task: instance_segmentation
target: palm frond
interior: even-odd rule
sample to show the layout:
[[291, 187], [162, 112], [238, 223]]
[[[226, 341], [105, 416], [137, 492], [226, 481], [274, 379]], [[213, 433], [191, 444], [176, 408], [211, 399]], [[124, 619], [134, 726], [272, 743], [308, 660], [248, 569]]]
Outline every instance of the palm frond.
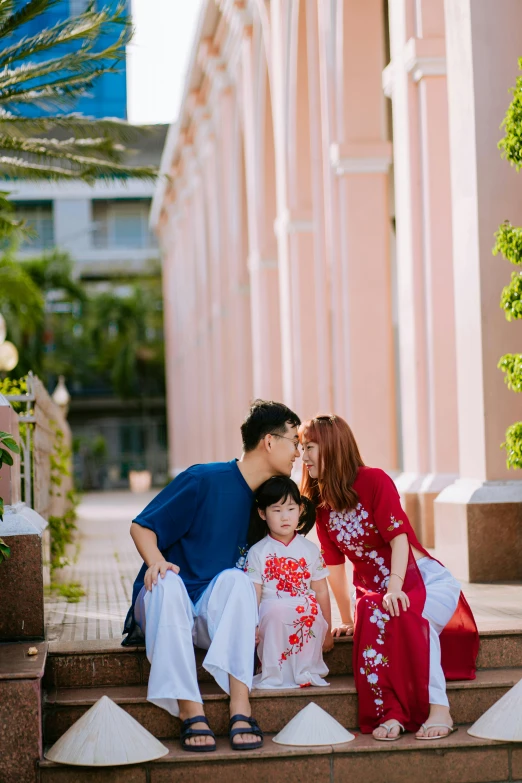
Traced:
[[53, 117], [41, 117], [37, 118], [16, 116], [0, 108], [0, 134], [21, 138], [27, 138], [36, 133], [49, 134], [62, 129], [72, 133], [76, 139], [94, 136], [99, 137], [103, 136], [115, 142], [124, 144], [141, 141], [153, 130], [150, 126], [137, 126], [129, 125], [126, 121], [116, 118], [97, 119], [83, 116], [77, 113], [65, 114]]
[[129, 166], [92, 159], [94, 162], [82, 164], [82, 168], [67, 168], [63, 166], [34, 163], [20, 158], [5, 156], [0, 156], [0, 180], [21, 179], [36, 181], [81, 180], [92, 185], [97, 179], [104, 180], [111, 180], [121, 178], [138, 178], [144, 180], [155, 181], [157, 176], [157, 168], [148, 166]]
[[89, 152], [94, 153], [104, 159], [116, 162], [121, 162], [125, 147], [106, 138], [90, 139], [75, 139], [74, 137], [64, 140], [37, 138], [20, 139], [0, 134], [0, 150], [21, 152], [40, 158], [48, 157], [61, 159], [70, 156], [84, 155]]
[[0, 104], [7, 104], [14, 108], [18, 105], [23, 104], [37, 105], [46, 109], [53, 108], [59, 108], [65, 104], [73, 101], [77, 98], [83, 96], [88, 89], [92, 88], [94, 80], [102, 74], [117, 71], [108, 67], [98, 67], [89, 76], [77, 75], [66, 75], [46, 84], [39, 86], [28, 86], [19, 90], [15, 89], [0, 91]]
[[79, 50], [45, 60], [25, 62], [14, 68], [4, 68], [0, 73], [0, 94], [18, 85], [38, 80], [38, 86], [45, 84], [42, 80], [52, 74], [63, 73], [80, 74], [88, 77], [95, 70], [99, 73], [100, 63], [108, 66], [108, 60], [111, 59], [111, 67], [114, 67], [114, 62], [124, 59], [125, 54], [124, 50], [125, 40], [121, 35], [120, 38], [101, 52], [92, 51], [95, 41], [82, 46]]
[[123, 26], [126, 36], [126, 40], [130, 40], [132, 33], [132, 27], [126, 14], [125, 4], [119, 4], [114, 11], [104, 7], [99, 11], [87, 11], [77, 16], [60, 21], [50, 27], [40, 31], [34, 35], [25, 36], [11, 45], [4, 48], [0, 51], [0, 67], [8, 66], [14, 62], [20, 60], [32, 59], [36, 55], [61, 45], [79, 41], [97, 40], [112, 25]]
[[8, 198], [8, 192], [0, 192], [0, 241], [5, 242], [6, 240], [15, 241], [22, 239], [31, 232], [26, 228], [24, 222], [16, 217], [14, 206]]
[[30, 0], [13, 13], [14, 4], [12, 0], [4, 0], [0, 6], [0, 38], [7, 37], [20, 27], [56, 5], [60, 0]]

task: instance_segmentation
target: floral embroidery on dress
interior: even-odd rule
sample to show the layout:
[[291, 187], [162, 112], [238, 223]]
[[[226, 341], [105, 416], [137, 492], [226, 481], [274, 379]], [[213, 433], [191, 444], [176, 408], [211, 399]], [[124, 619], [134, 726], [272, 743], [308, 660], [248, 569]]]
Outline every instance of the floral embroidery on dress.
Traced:
[[289, 656], [299, 653], [310, 639], [316, 637], [312, 629], [318, 614], [317, 599], [313, 596], [306, 596], [304, 601], [305, 606], [300, 605], [295, 608], [299, 616], [294, 620], [293, 624], [294, 632], [288, 638], [289, 646], [281, 655], [279, 662], [279, 667], [282, 668], [284, 662]]
[[278, 557], [274, 554], [270, 554], [266, 559], [264, 573], [262, 577], [264, 582], [277, 580], [276, 588], [278, 596], [280, 592], [284, 592], [288, 593], [293, 597], [300, 595], [306, 595], [308, 591], [308, 587], [305, 581], [310, 579], [311, 575], [305, 558], [298, 559], [287, 557]]
[[355, 553], [356, 557], [374, 562], [379, 574], [374, 575], [374, 582], [381, 590], [385, 590], [388, 586], [390, 570], [386, 567], [384, 558], [378, 556], [378, 552], [366, 545], [362, 539], [376, 529], [375, 525], [367, 520], [370, 515], [359, 502], [355, 509], [342, 512], [331, 511], [327, 522], [328, 530], [337, 532], [337, 541], [351, 551]]
[[246, 563], [247, 562], [248, 546], [238, 547], [239, 551], [239, 558], [237, 562], [235, 567], [246, 572], [247, 572]]
[[[377, 716], [380, 717], [384, 714], [383, 703], [383, 694], [382, 689], [379, 684], [379, 670], [389, 665], [388, 658], [376, 650], [372, 645], [368, 645], [362, 653], [363, 659], [363, 664], [360, 668], [360, 674], [366, 677], [367, 681], [374, 696], [374, 703], [376, 707]], [[372, 613], [369, 619], [379, 629], [376, 638], [376, 645], [384, 645], [385, 630], [386, 624], [390, 618], [389, 614], [382, 612], [375, 603], [370, 605]]]
[[398, 528], [403, 525], [403, 521], [401, 520], [396, 520], [394, 516], [392, 514], [390, 519], [391, 523], [389, 527], [387, 528], [388, 532], [392, 532], [393, 530]]
[[[264, 582], [277, 581], [276, 587], [277, 597], [282, 598], [286, 592], [292, 597], [303, 596], [303, 603], [297, 606], [295, 610], [298, 616], [293, 622], [293, 633], [289, 635], [288, 640], [289, 646], [283, 651], [279, 660], [279, 667], [282, 668], [284, 662], [290, 655], [297, 654], [311, 638], [316, 638], [312, 629], [318, 614], [317, 600], [315, 596], [309, 595], [309, 587], [307, 583], [311, 576], [308, 564], [305, 558], [278, 557], [274, 554], [269, 554], [265, 561], [265, 567], [262, 577]], [[322, 568], [326, 568], [323, 562]]]

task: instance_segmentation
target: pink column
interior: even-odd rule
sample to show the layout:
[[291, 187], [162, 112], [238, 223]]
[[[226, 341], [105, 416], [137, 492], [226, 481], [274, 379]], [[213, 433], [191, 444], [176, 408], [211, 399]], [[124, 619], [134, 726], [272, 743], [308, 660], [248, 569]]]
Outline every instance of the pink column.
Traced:
[[390, 258], [391, 229], [388, 172], [391, 161], [391, 145], [387, 138], [386, 110], [381, 83], [381, 75], [384, 62], [384, 23], [382, 5], [378, 0], [368, 0], [363, 4], [354, 0], [340, 1], [336, 5], [335, 118], [330, 146], [331, 163], [335, 171], [334, 196], [338, 203], [337, 244], [333, 315], [333, 329], [339, 333], [334, 356], [339, 384], [338, 412], [347, 417], [354, 429], [366, 461], [389, 470], [397, 469], [397, 456]]
[[444, 33], [443, 0], [402, 0], [390, 5], [390, 35], [392, 60], [384, 73], [385, 87], [393, 102], [396, 219], [397, 223], [397, 264], [402, 428], [404, 471], [397, 481], [413, 523], [425, 546], [434, 546], [433, 500], [440, 491], [454, 480], [458, 469], [458, 452], [456, 394], [452, 268], [452, 235]]
[[315, 69], [310, 71], [308, 60], [308, 22], [305, 5], [293, 0], [290, 5], [274, 0], [271, 5], [272, 96], [273, 100], [276, 151], [277, 205], [276, 229], [278, 244], [283, 380], [283, 399], [305, 419], [315, 415], [321, 402], [318, 364], [320, 335], [324, 348], [327, 317], [326, 308], [320, 307], [315, 288], [317, 262], [315, 255], [312, 191], [312, 167], [320, 167], [320, 160], [311, 160], [311, 126], [318, 124], [318, 115], [312, 116], [309, 94], [309, 75], [315, 76]]
[[506, 470], [504, 453], [500, 448], [507, 426], [520, 419], [520, 402], [516, 394], [508, 390], [495, 364], [503, 353], [520, 351], [522, 325], [507, 323], [499, 306], [500, 293], [510, 276], [509, 265], [491, 257], [494, 231], [506, 217], [518, 226], [522, 224], [521, 176], [502, 159], [496, 146], [501, 133], [499, 127], [510, 100], [509, 89], [515, 82], [521, 39], [514, 31], [522, 31], [522, 6], [518, 0], [504, 0], [500, 7], [485, 0], [461, 0], [446, 3], [446, 29], [453, 222], [453, 242], [456, 313], [457, 387], [460, 479], [441, 493], [435, 502], [435, 524], [437, 552], [457, 577], [474, 581], [522, 579], [522, 532], [520, 516], [522, 484], [517, 473]]
[[259, 29], [245, 28], [242, 44], [241, 69], [246, 182], [249, 256], [252, 350], [253, 396], [276, 399], [281, 399], [282, 391], [281, 351], [278, 266], [276, 242], [273, 227], [276, 214], [275, 191], [275, 162], [273, 128], [270, 93], [264, 44]]
[[252, 353], [249, 285], [247, 261], [248, 255], [246, 215], [246, 190], [244, 170], [244, 156], [240, 114], [235, 87], [231, 87], [222, 93], [220, 110], [219, 137], [220, 189], [220, 205], [222, 213], [222, 249], [224, 338], [226, 348], [224, 374], [225, 383], [226, 431], [227, 452], [230, 456], [241, 452], [240, 425], [252, 398]]

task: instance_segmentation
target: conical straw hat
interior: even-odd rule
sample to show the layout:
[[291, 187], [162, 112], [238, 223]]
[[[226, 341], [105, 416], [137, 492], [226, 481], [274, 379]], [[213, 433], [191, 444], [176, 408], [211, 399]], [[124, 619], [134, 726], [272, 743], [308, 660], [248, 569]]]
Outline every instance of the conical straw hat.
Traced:
[[491, 707], [468, 729], [468, 733], [475, 737], [492, 740], [522, 742], [522, 679], [513, 687]]
[[168, 753], [168, 749], [126, 712], [105, 695], [77, 721], [67, 731], [45, 754], [46, 758], [55, 762], [72, 765], [93, 766], [109, 766], [124, 765], [148, 761], [162, 757]]
[[316, 704], [312, 702], [303, 709], [273, 738], [274, 742], [285, 745], [304, 746], [327, 745], [346, 743], [356, 738], [330, 715]]

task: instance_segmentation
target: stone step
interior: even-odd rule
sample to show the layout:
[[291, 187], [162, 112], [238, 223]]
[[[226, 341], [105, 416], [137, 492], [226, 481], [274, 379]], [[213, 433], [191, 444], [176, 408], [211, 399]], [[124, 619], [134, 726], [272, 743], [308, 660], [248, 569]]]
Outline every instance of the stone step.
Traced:
[[[44, 682], [44, 688], [68, 688], [147, 684], [150, 667], [143, 647], [122, 648], [119, 639], [104, 641], [50, 642]], [[482, 632], [481, 637], [481, 646], [477, 664], [480, 669], [503, 668], [522, 666], [522, 632], [511, 632]], [[336, 640], [333, 651], [324, 656], [332, 676], [352, 674], [352, 640], [344, 638]], [[198, 676], [201, 682], [210, 682], [213, 678], [201, 667], [205, 653], [201, 650], [197, 650]]]
[[[46, 693], [43, 712], [44, 722], [44, 742], [53, 743], [88, 709], [103, 695], [107, 695], [134, 717], [148, 730], [158, 738], [175, 738], [179, 736], [179, 720], [146, 700], [146, 685], [140, 685], [91, 688], [52, 689]], [[254, 690], [251, 695], [253, 713], [266, 733], [277, 733], [309, 702], [314, 701], [338, 720], [346, 728], [357, 727], [357, 698], [353, 676], [341, 675], [329, 678], [330, 686], [275, 691]], [[475, 681], [457, 681], [448, 683], [448, 693], [454, 721], [458, 724], [473, 723], [494, 703], [522, 678], [522, 669], [512, 669], [480, 670]], [[215, 683], [203, 683], [201, 689], [205, 704], [205, 712], [216, 735], [226, 735], [228, 728], [228, 708], [227, 697]]]
[[45, 760], [39, 763], [40, 783], [170, 783], [194, 783], [208, 779], [215, 783], [227, 783], [231, 780], [242, 779], [252, 783], [265, 783], [269, 781], [328, 781], [332, 783], [345, 783], [349, 781], [369, 781], [373, 783], [487, 783], [522, 780], [522, 743], [515, 744], [492, 742], [476, 739], [467, 734], [467, 726], [461, 726], [458, 732], [445, 739], [434, 742], [419, 742], [411, 735], [405, 735], [395, 743], [379, 743], [367, 735], [357, 735], [354, 741], [343, 745], [301, 748], [277, 745], [266, 735], [264, 747], [257, 751], [236, 752], [231, 750], [226, 739], [219, 737], [217, 752], [202, 754], [183, 752], [177, 741], [164, 741], [170, 753], [158, 761], [122, 768], [93, 768], [61, 766]]

